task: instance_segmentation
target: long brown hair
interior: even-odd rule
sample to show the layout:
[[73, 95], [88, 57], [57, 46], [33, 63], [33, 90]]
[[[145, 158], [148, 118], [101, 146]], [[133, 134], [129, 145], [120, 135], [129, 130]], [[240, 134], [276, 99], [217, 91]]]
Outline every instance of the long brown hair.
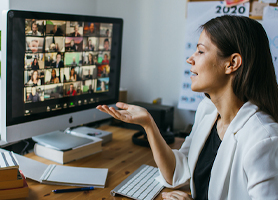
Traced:
[[247, 17], [231, 16], [227, 15], [215, 18], [202, 25], [201, 27], [206, 33], [214, 44], [218, 47], [218, 52], [219, 56], [224, 58], [238, 52], [242, 57], [242, 65], [235, 73], [232, 85], [234, 93], [241, 101], [245, 102], [249, 101], [258, 106], [260, 110], [264, 111], [273, 117], [276, 122], [278, 122], [278, 89], [275, 71], [269, 46], [269, 41], [266, 32], [260, 23]]

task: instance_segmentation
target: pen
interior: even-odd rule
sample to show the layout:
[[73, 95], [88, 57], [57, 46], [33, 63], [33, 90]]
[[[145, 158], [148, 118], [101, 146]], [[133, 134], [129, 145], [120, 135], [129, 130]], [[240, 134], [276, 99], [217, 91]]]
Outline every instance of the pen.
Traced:
[[83, 191], [94, 190], [94, 187], [85, 187], [83, 188], [77, 188], [63, 189], [52, 190], [52, 192], [57, 193], [73, 192], [79, 191]]

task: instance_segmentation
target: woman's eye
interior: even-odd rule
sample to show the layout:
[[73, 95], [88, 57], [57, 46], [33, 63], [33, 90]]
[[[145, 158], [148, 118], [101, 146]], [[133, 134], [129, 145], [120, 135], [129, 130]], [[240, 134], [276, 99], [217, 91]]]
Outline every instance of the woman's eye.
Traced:
[[198, 51], [199, 54], [203, 54], [205, 52], [201, 51]]

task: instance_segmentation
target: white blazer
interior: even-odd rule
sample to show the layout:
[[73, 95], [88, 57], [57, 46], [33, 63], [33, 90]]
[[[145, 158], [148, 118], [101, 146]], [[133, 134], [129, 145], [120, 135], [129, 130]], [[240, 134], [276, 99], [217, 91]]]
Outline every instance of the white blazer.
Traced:
[[[258, 110], [257, 106], [247, 101], [241, 108], [236, 116], [232, 121], [227, 129], [216, 156], [211, 172], [211, 176], [208, 191], [208, 198], [211, 200], [222, 200], [226, 199], [231, 200], [250, 200], [248, 199], [278, 200], [278, 124], [268, 115]], [[192, 197], [195, 198], [195, 187], [192, 176], [200, 153], [209, 135], [218, 115], [216, 108], [209, 98], [205, 98], [199, 105], [196, 113], [194, 126], [191, 133], [186, 139], [182, 146], [179, 150], [173, 150], [176, 160], [176, 165], [172, 185], [167, 183], [161, 174], [157, 179], [167, 187], [176, 188], [183, 186], [189, 179]]]

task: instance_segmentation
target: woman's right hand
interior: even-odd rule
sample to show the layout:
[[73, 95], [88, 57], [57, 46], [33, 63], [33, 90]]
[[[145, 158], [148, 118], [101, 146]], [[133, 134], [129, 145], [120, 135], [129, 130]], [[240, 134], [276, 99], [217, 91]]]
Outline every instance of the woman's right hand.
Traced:
[[164, 140], [155, 122], [149, 112], [144, 108], [138, 106], [126, 104], [119, 102], [115, 105], [121, 110], [117, 110], [113, 107], [109, 107], [106, 105], [100, 105], [95, 107], [101, 111], [109, 114], [116, 119], [129, 123], [137, 124], [142, 126], [145, 130], [147, 134], [149, 143], [153, 153], [154, 159], [164, 178], [169, 184], [172, 184], [173, 174], [174, 174], [176, 162], [174, 153]]
[[100, 105], [96, 107], [97, 109], [110, 115], [116, 119], [120, 120], [124, 122], [136, 124], [140, 125], [144, 127], [150, 123], [152, 118], [151, 116], [146, 109], [138, 106], [126, 104], [126, 103], [119, 102], [115, 105], [119, 108], [123, 110], [116, 110], [116, 109], [112, 107], [108, 107], [107, 105]]

